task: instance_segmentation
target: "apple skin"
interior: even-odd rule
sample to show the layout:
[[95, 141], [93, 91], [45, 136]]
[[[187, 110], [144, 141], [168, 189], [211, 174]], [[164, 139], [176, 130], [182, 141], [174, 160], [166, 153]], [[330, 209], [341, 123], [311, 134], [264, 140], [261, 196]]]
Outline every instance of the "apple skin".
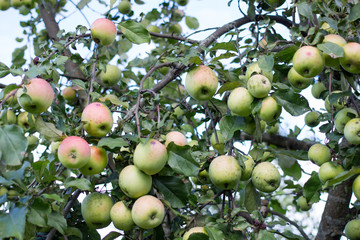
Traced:
[[172, 15], [172, 20], [176, 22], [180, 22], [184, 16], [185, 15], [184, 11], [183, 11], [179, 9], [175, 9]]
[[320, 121], [319, 117], [320, 115], [321, 114], [315, 111], [311, 111], [309, 112], [305, 115], [305, 124], [310, 127], [315, 127], [319, 125]]
[[194, 233], [202, 233], [206, 235], [207, 237], [208, 235], [208, 234], [204, 227], [194, 227], [188, 230], [188, 231], [184, 233], [183, 238], [183, 240], [188, 240], [191, 234]]
[[27, 136], [28, 146], [28, 150], [30, 150], [34, 149], [38, 146], [39, 142], [39, 139], [35, 136], [31, 134], [32, 135]]
[[21, 8], [19, 7], [23, 6], [23, 0], [10, 0], [11, 6], [15, 8], [16, 9]]
[[267, 96], [271, 89], [271, 83], [269, 79], [263, 75], [259, 74], [255, 74], [250, 77], [247, 83], [247, 87], [249, 92], [253, 97], [258, 98], [263, 98]]
[[189, 0], [176, 0], [177, 4], [181, 6], [186, 6], [187, 5]]
[[91, 153], [90, 158], [87, 164], [78, 170], [84, 175], [93, 175], [101, 173], [105, 168], [108, 162], [108, 158], [107, 155], [106, 150], [100, 147], [94, 146], [90, 146], [90, 149]]
[[335, 120], [334, 124], [336, 129], [339, 133], [344, 133], [344, 128], [347, 122], [354, 118], [358, 118], [358, 114], [355, 109], [349, 108], [342, 108], [335, 116]]
[[121, 189], [128, 197], [133, 198], [138, 198], [150, 192], [152, 185], [152, 177], [146, 174], [139, 169], [134, 165], [129, 165], [122, 169], [122, 170], [119, 175], [119, 185]]
[[236, 159], [234, 157], [227, 155], [221, 155], [212, 160], [212, 161], [209, 166], [209, 174], [211, 182], [216, 186], [222, 189], [226, 190], [234, 188], [239, 181], [241, 177], [241, 168], [238, 163]]
[[352, 186], [352, 190], [354, 193], [354, 194], [359, 201], [360, 199], [360, 175], [356, 177], [354, 181]]
[[305, 197], [304, 196], [300, 196], [297, 200], [297, 204], [300, 208], [303, 211], [307, 211], [311, 209], [311, 203], [308, 203]]
[[353, 118], [347, 122], [344, 128], [344, 136], [347, 141], [352, 144], [356, 145], [360, 144], [360, 118]]
[[112, 86], [116, 84], [120, 81], [121, 77], [121, 73], [120, 69], [116, 66], [112, 65], [106, 65], [106, 69], [104, 73], [103, 71], [101, 74], [101, 80], [104, 84], [104, 85], [108, 86]]
[[75, 169], [80, 168], [84, 166], [88, 163], [90, 159], [91, 153], [90, 147], [86, 140], [80, 137], [76, 136], [70, 136], [66, 138], [60, 143], [58, 150], [58, 157], [61, 163], [66, 167], [71, 169]]
[[63, 97], [66, 101], [73, 102], [77, 99], [77, 95], [75, 90], [71, 87], [67, 87], [63, 89], [62, 94]]
[[[0, 112], [0, 116], [4, 114], [5, 115], [6, 113], [6, 118], [3, 120], [5, 120], [4, 122], [8, 124], [15, 124], [17, 122], [17, 118], [15, 114], [11, 109], [7, 109], [5, 114], [4, 111], [4, 110]], [[0, 121], [0, 125], [2, 123], [1, 119]]]
[[287, 77], [289, 82], [295, 89], [299, 89], [302, 90], [306, 88], [312, 84], [313, 82], [313, 78], [306, 78], [297, 73], [295, 69], [292, 67], [289, 71]]
[[10, 0], [0, 0], [0, 10], [4, 11], [10, 8], [11, 4], [10, 5]]
[[268, 162], [262, 162], [255, 166], [252, 173], [252, 182], [257, 189], [263, 192], [270, 193], [274, 191], [278, 188], [280, 184], [281, 178], [280, 174], [278, 170], [272, 163]]
[[91, 26], [91, 34], [92, 38], [97, 44], [105, 46], [111, 45], [115, 39], [117, 33], [117, 29], [114, 23], [113, 22], [109, 20], [104, 18], [101, 18], [94, 21]]
[[329, 148], [322, 144], [319, 143], [312, 145], [308, 151], [308, 156], [309, 160], [310, 160], [319, 166], [320, 166], [326, 162], [329, 162], [331, 159], [331, 152]]
[[159, 27], [154, 25], [149, 25], [147, 28], [147, 29], [149, 32], [160, 33], [161, 31]]
[[271, 83], [273, 80], [273, 75], [272, 71], [263, 71], [259, 66], [258, 62], [253, 62], [255, 63], [250, 64], [247, 68], [245, 75], [245, 80], [248, 81], [251, 76], [256, 74], [260, 74], [268, 78]]
[[[339, 111], [340, 109], [344, 108], [348, 98], [347, 96], [345, 97], [340, 97], [337, 101], [332, 104], [332, 106], [334, 106], [335, 111]], [[325, 108], [329, 113], [333, 112], [331, 110], [331, 105], [329, 100], [329, 96], [331, 95], [328, 95], [325, 100]], [[330, 94], [337, 93], [341, 93], [341, 91], [334, 91]]]
[[352, 42], [348, 43], [343, 46], [344, 52], [344, 57], [340, 58], [340, 63], [341, 65], [347, 72], [352, 73], [360, 73], [360, 57], [359, 59], [360, 53], [360, 44], [355, 42]]
[[360, 240], [360, 220], [358, 219], [354, 219], [350, 221], [345, 225], [344, 231], [347, 238], [351, 240]]
[[171, 143], [169, 142], [175, 142], [173, 143], [179, 146], [185, 146], [187, 144], [187, 140], [185, 136], [181, 132], [177, 131], [173, 131], [166, 134], [166, 139], [165, 146], [169, 146], [167, 145]]
[[133, 156], [134, 165], [144, 172], [149, 175], [153, 175], [161, 171], [165, 165], [168, 159], [168, 155], [167, 150], [165, 145], [154, 139], [150, 139], [147, 143], [139, 143], [135, 149]]
[[217, 131], [218, 143], [216, 141], [215, 132], [213, 132], [210, 138], [210, 142], [214, 149], [218, 151], [219, 154], [224, 154], [225, 144], [224, 138], [221, 132], [219, 130]]
[[134, 204], [131, 211], [132, 218], [135, 224], [141, 228], [146, 229], [152, 229], [160, 225], [162, 222], [164, 218], [165, 214], [165, 209], [163, 204], [160, 200], [153, 196], [149, 195], [145, 195], [137, 199]]
[[293, 66], [297, 73], [306, 78], [311, 78], [321, 73], [324, 68], [325, 63], [324, 58], [322, 54], [316, 47], [310, 46], [303, 46], [296, 51], [293, 57]]
[[249, 116], [251, 112], [251, 105], [254, 99], [254, 98], [245, 87], [239, 87], [234, 89], [231, 93], [228, 98], [227, 104], [230, 110], [235, 114], [242, 117]]
[[36, 120], [33, 114], [29, 114], [28, 112], [20, 112], [17, 118], [17, 124], [24, 129], [25, 132], [31, 131], [35, 126], [35, 122]]
[[204, 65], [201, 65], [196, 67], [187, 73], [185, 80], [185, 87], [189, 95], [195, 99], [201, 101], [210, 100], [216, 92], [218, 85], [218, 79], [216, 75], [212, 69]]
[[55, 155], [56, 154], [57, 154], [58, 149], [61, 142], [59, 141], [55, 142], [52, 142], [50, 145], [50, 149], [51, 153]]
[[182, 32], [182, 28], [180, 24], [178, 23], [177, 23], [170, 25], [169, 30], [169, 32], [172, 34], [180, 35]]
[[131, 3], [127, 0], [123, 0], [119, 3], [118, 8], [119, 12], [123, 14], [128, 15], [131, 11]]
[[249, 156], [245, 156], [246, 159], [248, 159], [244, 161], [245, 168], [242, 169], [242, 172], [240, 180], [243, 181], [247, 181], [252, 176], [252, 172], [255, 166], [255, 163], [252, 157]]
[[269, 96], [270, 97], [267, 97], [262, 100], [262, 104], [260, 110], [258, 114], [260, 119], [265, 121], [266, 122], [270, 122], [278, 119], [281, 113], [282, 109], [282, 108], [276, 101], [273, 97]]
[[96, 137], [102, 137], [109, 133], [111, 130], [113, 123], [112, 113], [111, 112], [108, 107], [103, 104], [99, 102], [94, 102], [85, 107], [85, 108], [82, 113], [81, 120], [84, 124], [84, 130], [90, 135]]
[[[335, 34], [329, 34], [325, 36], [323, 42], [329, 42], [334, 43], [342, 47], [347, 43], [345, 39], [339, 35]], [[328, 54], [324, 54], [325, 65], [329, 67], [331, 67], [337, 70], [340, 70], [339, 64], [340, 66], [339, 58], [333, 58], [329, 55]]]
[[8, 191], [8, 189], [6, 187], [2, 186], [0, 188], [0, 196], [1, 196], [5, 195]]
[[97, 229], [103, 228], [107, 226], [111, 223], [110, 212], [113, 205], [113, 201], [108, 195], [99, 193], [97, 192], [93, 192], [86, 196], [83, 200], [81, 204], [81, 213], [85, 221], [89, 227]]
[[324, 162], [326, 163], [322, 164], [319, 170], [319, 177], [322, 183], [324, 183], [329, 180], [334, 178], [345, 170], [343, 168], [341, 165], [336, 165], [332, 162]]
[[318, 99], [322, 98], [320, 96], [322, 92], [323, 92], [327, 90], [325, 86], [322, 82], [319, 82], [315, 83], [312, 87], [311, 92], [314, 98]]
[[199, 181], [199, 183], [204, 184], [210, 184], [211, 182], [209, 174], [205, 168], [204, 170], [200, 171], [197, 176], [197, 178]]
[[113, 205], [110, 211], [110, 217], [114, 225], [117, 229], [125, 231], [129, 231], [134, 227], [134, 223], [132, 219], [131, 212], [131, 211], [121, 200]]
[[25, 87], [26, 88], [26, 92], [22, 89], [17, 90], [17, 97], [19, 105], [26, 111], [30, 113], [37, 114], [44, 112], [49, 108], [55, 98], [55, 94], [51, 86], [46, 80], [39, 78], [32, 78], [29, 82]]

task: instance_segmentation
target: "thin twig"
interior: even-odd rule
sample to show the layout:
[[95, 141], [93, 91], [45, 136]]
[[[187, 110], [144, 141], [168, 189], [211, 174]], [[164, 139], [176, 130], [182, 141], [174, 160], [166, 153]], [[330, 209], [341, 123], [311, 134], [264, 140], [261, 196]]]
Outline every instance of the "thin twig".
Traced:
[[91, 77], [89, 90], [87, 100], [86, 106], [89, 105], [90, 101], [91, 94], [93, 90], [93, 84], [95, 80], [96, 76], [96, 70], [98, 58], [99, 56], [97, 52], [97, 49], [95, 49], [95, 60], [92, 66], [92, 75]]

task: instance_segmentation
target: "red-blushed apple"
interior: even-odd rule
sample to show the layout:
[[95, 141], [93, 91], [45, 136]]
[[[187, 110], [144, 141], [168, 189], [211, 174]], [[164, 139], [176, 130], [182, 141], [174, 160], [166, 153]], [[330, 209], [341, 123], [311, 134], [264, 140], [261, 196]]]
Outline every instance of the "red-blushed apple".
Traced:
[[273, 97], [269, 96], [262, 100], [261, 108], [260, 109], [258, 115], [260, 119], [266, 121], [264, 122], [269, 122], [277, 120], [281, 114], [282, 108], [276, 101]]
[[209, 174], [211, 182], [216, 186], [222, 189], [226, 190], [231, 189], [236, 186], [236, 185], [239, 181], [241, 177], [241, 167], [240, 167], [238, 162], [234, 157], [227, 155], [221, 155], [212, 160], [209, 166]]
[[185, 81], [185, 87], [190, 96], [197, 100], [201, 101], [206, 100], [210, 100], [216, 92], [218, 85], [218, 79], [216, 75], [212, 69], [205, 65], [201, 65], [196, 67], [187, 73]]
[[254, 99], [254, 98], [245, 87], [239, 87], [234, 89], [233, 89], [228, 98], [227, 104], [231, 112], [236, 115], [245, 117], [250, 115], [252, 108], [251, 110], [251, 105]]
[[69, 136], [64, 139], [60, 144], [58, 150], [58, 157], [61, 163], [66, 167], [71, 169], [75, 169], [80, 168], [86, 165], [90, 159], [91, 153], [90, 147], [87, 141], [80, 137], [76, 136]]
[[338, 175], [344, 171], [343, 167], [340, 165], [333, 162], [324, 162], [326, 163], [322, 164], [319, 170], [319, 177], [322, 183], [326, 183], [325, 182], [334, 178]]
[[180, 22], [184, 16], [185, 15], [184, 11], [183, 11], [179, 9], [175, 9], [173, 12], [172, 16], [172, 20], [176, 22]]
[[353, 192], [357, 199], [360, 200], [360, 175], [358, 175], [353, 182], [352, 189]]
[[250, 179], [253, 170], [255, 166], [255, 163], [252, 157], [250, 156], [245, 156], [246, 160], [244, 162], [244, 169], [243, 167], [241, 176], [240, 180], [242, 181], [245, 181], [249, 179]]
[[132, 219], [131, 212], [131, 211], [121, 200], [113, 205], [110, 211], [110, 216], [112, 221], [114, 225], [117, 229], [125, 231], [129, 231], [134, 227], [134, 223]]
[[133, 198], [138, 198], [149, 193], [151, 189], [152, 185], [152, 177], [143, 172], [134, 165], [129, 165], [124, 168], [121, 171], [119, 175], [119, 185], [121, 189], [128, 197]]
[[186, 232], [185, 232], [183, 236], [183, 240], [188, 240], [191, 234], [196, 233], [200, 233], [205, 235], [208, 236], [208, 234], [204, 227], [201, 227], [197, 226], [199, 227], [194, 227], [190, 229]]
[[263, 71], [260, 67], [258, 63], [259, 62], [253, 62], [255, 63], [251, 63], [247, 68], [245, 75], [245, 80], [248, 81], [248, 79], [252, 76], [256, 74], [260, 74], [268, 78], [271, 83], [273, 80], [273, 75], [272, 71]]
[[135, 149], [133, 156], [134, 165], [144, 172], [149, 175], [153, 175], [161, 171], [165, 165], [168, 159], [168, 155], [167, 150], [165, 145], [154, 139], [150, 139], [145, 143], [139, 143]]
[[252, 182], [257, 189], [263, 192], [270, 193], [274, 191], [278, 188], [280, 184], [281, 178], [280, 174], [277, 168], [270, 162], [262, 162], [255, 166], [252, 173]]
[[102, 137], [109, 133], [112, 127], [113, 123], [112, 113], [111, 112], [109, 108], [105, 105], [99, 102], [94, 102], [85, 107], [85, 108], [82, 113], [81, 120], [84, 124], [84, 130], [90, 135], [96, 137]]
[[91, 153], [90, 158], [87, 164], [78, 170], [84, 175], [93, 175], [101, 173], [105, 168], [108, 162], [108, 158], [107, 155], [106, 150], [100, 147], [95, 146], [91, 146], [90, 149]]
[[17, 118], [17, 124], [24, 129], [25, 132], [33, 130], [35, 126], [35, 122], [36, 120], [33, 114], [31, 114], [27, 112], [20, 112]]
[[343, 46], [344, 52], [344, 57], [341, 57], [340, 59], [340, 63], [343, 68], [347, 71], [351, 73], [360, 73], [360, 44], [355, 42], [352, 42], [348, 43]]
[[344, 128], [347, 122], [354, 118], [358, 118], [358, 114], [356, 110], [351, 108], [342, 108], [335, 116], [335, 120], [334, 124], [336, 129], [339, 133], [344, 133]]
[[64, 99], [70, 102], [71, 102], [75, 101], [77, 97], [77, 93], [76, 92], [72, 87], [68, 86], [69, 87], [64, 88], [62, 92], [62, 95]]
[[296, 51], [293, 57], [293, 66], [297, 73], [306, 78], [311, 78], [321, 73], [324, 68], [325, 63], [324, 58], [322, 54], [316, 47], [310, 46], [303, 46]]
[[108, 226], [111, 222], [110, 212], [113, 205], [112, 199], [106, 194], [102, 194], [97, 192], [93, 192], [86, 196], [83, 200], [81, 204], [81, 213], [83, 218], [88, 226], [92, 228], [99, 229]]
[[[329, 42], [336, 44], [341, 47], [342, 47], [347, 43], [345, 39], [339, 35], [335, 34], [329, 34], [325, 36], [323, 41], [324, 43]], [[325, 53], [324, 52], [324, 56], [325, 64], [326, 66], [331, 67], [337, 70], [340, 70], [339, 64], [340, 66], [339, 58], [334, 58], [331, 56]]]
[[312, 82], [313, 84], [313, 78], [306, 78], [297, 73], [295, 69], [292, 67], [289, 71], [287, 77], [289, 82], [295, 89], [299, 89], [301, 90], [307, 88]]
[[104, 18], [101, 18], [94, 21], [91, 26], [91, 34], [92, 38], [97, 44], [105, 46], [110, 45], [112, 44], [115, 39], [117, 33], [117, 29], [115, 25], [112, 21], [109, 20]]
[[130, 13], [131, 11], [131, 3], [127, 0], [123, 0], [119, 3], [118, 8], [119, 12], [126, 15]]
[[304, 120], [306, 125], [310, 127], [316, 127], [320, 122], [320, 118], [319, 120], [320, 114], [320, 113], [316, 111], [311, 111], [309, 112], [308, 112], [305, 116]]
[[360, 220], [358, 219], [354, 219], [350, 221], [345, 225], [344, 231], [346, 236], [349, 240], [359, 240], [360, 238]]
[[39, 78], [32, 78], [27, 85], [23, 87], [27, 90], [19, 89], [16, 93], [19, 105], [26, 111], [30, 113], [37, 114], [44, 112], [49, 108], [55, 98], [55, 94], [51, 86], [46, 80]]
[[131, 210], [131, 215], [133, 220], [135, 224], [141, 228], [146, 229], [151, 229], [155, 228], [161, 224], [164, 218], [165, 214], [165, 209], [163, 204], [160, 200], [153, 196], [149, 195], [145, 195], [137, 199], [134, 204]]
[[320, 166], [326, 162], [329, 162], [331, 159], [331, 152], [329, 148], [325, 145], [318, 143], [313, 145], [312, 145], [308, 151], [308, 157], [311, 161]]
[[165, 146], [169, 146], [167, 145], [171, 143], [169, 142], [172, 142], [177, 145], [180, 146], [185, 146], [187, 144], [187, 140], [185, 136], [181, 132], [177, 131], [173, 131], [166, 134], [166, 139]]
[[346, 140], [350, 143], [355, 145], [359, 145], [360, 143], [360, 118], [353, 118], [347, 122], [344, 128], [344, 136]]
[[263, 98], [267, 96], [271, 89], [271, 83], [269, 79], [263, 75], [259, 74], [255, 74], [250, 77], [247, 83], [247, 88], [249, 92], [253, 97], [258, 98]]
[[102, 72], [101, 75], [101, 81], [107, 86], [112, 86], [116, 84], [120, 81], [121, 77], [121, 71], [117, 66], [108, 64], [107, 66], [106, 64], [106, 68], [105, 72]]
[[327, 90], [324, 84], [325, 83], [319, 82], [315, 83], [312, 87], [311, 92], [314, 98], [319, 99], [321, 98], [321, 93], [322, 93]]

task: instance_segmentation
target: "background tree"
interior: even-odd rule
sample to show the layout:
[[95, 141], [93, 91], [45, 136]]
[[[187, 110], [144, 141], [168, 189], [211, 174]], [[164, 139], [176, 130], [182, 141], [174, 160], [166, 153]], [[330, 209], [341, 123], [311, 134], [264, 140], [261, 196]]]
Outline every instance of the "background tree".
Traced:
[[[360, 14], [358, 1], [226, 1], [217, 3], [239, 10], [239, 18], [222, 26], [200, 31], [197, 17], [186, 15], [188, 0], [165, 0], [156, 5], [139, 0], [129, 1], [32, 1], [0, 0], [0, 10], [17, 9], [23, 20], [19, 20], [25, 35], [16, 39], [27, 44], [13, 50], [11, 67], [0, 62], [0, 77], [21, 76], [20, 84], [1, 84], [0, 145], [0, 239], [101, 239], [97, 231], [113, 222], [118, 230], [107, 231], [105, 239], [276, 239], [339, 239], [346, 234], [349, 239], [359, 239], [358, 202], [351, 202], [352, 192], [360, 198], [359, 175], [359, 97], [360, 50], [358, 29]], [[90, 9], [100, 19], [67, 32], [60, 28], [61, 21], [74, 14], [82, 15], [87, 20], [84, 9]], [[306, 228], [305, 213], [321, 200], [327, 196], [320, 223]], [[288, 129], [288, 122], [304, 118], [309, 127]], [[314, 139], [299, 138], [302, 131], [314, 132]], [[34, 55], [30, 61], [25, 60], [28, 49]], [[315, 97], [325, 105], [319, 107], [313, 104]], [[186, 36], [181, 29], [186, 26], [192, 33]], [[148, 11], [135, 11], [143, 5], [149, 6]], [[199, 33], [206, 35], [200, 40], [192, 37]], [[76, 6], [76, 11], [69, 13], [70, 6]], [[288, 30], [279, 32], [278, 25]], [[99, 14], [98, 9], [107, 9]]]

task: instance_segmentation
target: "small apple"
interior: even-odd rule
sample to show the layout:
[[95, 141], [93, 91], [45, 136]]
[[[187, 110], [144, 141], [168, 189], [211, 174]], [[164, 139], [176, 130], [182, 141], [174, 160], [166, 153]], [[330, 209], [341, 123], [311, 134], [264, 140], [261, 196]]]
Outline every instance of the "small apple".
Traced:
[[360, 220], [358, 219], [353, 219], [346, 224], [344, 229], [346, 237], [350, 240], [360, 240]]
[[360, 144], [360, 118], [353, 118], [347, 122], [344, 128], [344, 136], [347, 141], [352, 144], [356, 145]]
[[209, 174], [206, 170], [205, 168], [204, 170], [200, 171], [197, 176], [197, 180], [198, 179], [200, 183], [205, 184], [210, 184], [211, 182]]
[[24, 6], [29, 9], [31, 9], [35, 8], [36, 4], [37, 3], [33, 0], [23, 0]]
[[83, 138], [75, 136], [70, 136], [66, 138], [60, 143], [58, 150], [58, 157], [61, 163], [66, 167], [72, 169], [80, 168], [86, 165], [90, 159], [91, 153], [90, 147], [88, 143]]
[[32, 135], [27, 136], [28, 146], [28, 150], [32, 150], [36, 148], [38, 146], [39, 142], [39, 138], [38, 138], [35, 136], [31, 134]]
[[320, 118], [319, 120], [320, 114], [320, 113], [316, 111], [312, 111], [308, 112], [305, 116], [305, 124], [310, 127], [316, 127], [320, 122]]
[[79, 169], [80, 171], [83, 175], [93, 175], [101, 173], [105, 168], [108, 162], [108, 159], [107, 155], [106, 150], [100, 147], [94, 146], [90, 146], [90, 149], [91, 153], [89, 161], [83, 167]]
[[[340, 97], [336, 102], [332, 104], [333, 107], [334, 105], [334, 110], [337, 111], [343, 108], [344, 108], [345, 105], [348, 99], [348, 97], [346, 96], [344, 97]], [[325, 100], [325, 108], [330, 114], [331, 112], [331, 105], [329, 99], [329, 96], [331, 95], [328, 95]], [[331, 94], [341, 93], [341, 91], [333, 91]]]
[[359, 60], [360, 52], [360, 44], [355, 42], [351, 42], [349, 43], [348, 43], [343, 46], [344, 52], [344, 57], [340, 58], [340, 63], [343, 68], [350, 73], [360, 73], [360, 58]]
[[[3, 114], [6, 115], [5, 119], [4, 119], [7, 124], [15, 124], [17, 122], [17, 118], [15, 114], [11, 109], [7, 109], [5, 114], [3, 110], [0, 114], [1, 117]], [[0, 122], [1, 124], [1, 119]]]
[[303, 211], [307, 211], [311, 209], [312, 204], [307, 202], [307, 200], [304, 196], [300, 196], [297, 200], [297, 204], [300, 208]]
[[0, 0], [0, 10], [4, 11], [10, 8], [11, 5], [10, 0]]
[[191, 234], [196, 233], [200, 233], [198, 234], [202, 233], [204, 235], [208, 236], [208, 234], [204, 227], [194, 227], [188, 230], [188, 231], [184, 233], [183, 238], [183, 240], [188, 240], [191, 235]]
[[209, 175], [212, 183], [216, 186], [222, 189], [226, 190], [234, 188], [239, 181], [241, 177], [241, 169], [237, 161], [234, 157], [227, 155], [221, 155], [212, 160], [209, 167]]
[[149, 175], [153, 175], [161, 171], [165, 165], [168, 159], [168, 155], [167, 150], [165, 145], [154, 139], [150, 139], [145, 143], [139, 143], [135, 149], [133, 156], [134, 165], [144, 172]]
[[180, 35], [182, 32], [182, 28], [180, 24], [178, 23], [174, 23], [176, 24], [171, 24], [169, 27], [169, 32], [172, 34]]
[[278, 188], [280, 184], [281, 178], [280, 174], [277, 168], [270, 162], [262, 162], [255, 166], [252, 173], [252, 182], [257, 189], [263, 192], [270, 193], [274, 191]]
[[109, 133], [111, 130], [113, 123], [112, 113], [111, 112], [108, 107], [103, 104], [99, 102], [94, 102], [85, 107], [85, 108], [82, 113], [81, 120], [84, 124], [84, 130], [90, 135], [96, 137], [102, 137]]
[[258, 98], [263, 98], [267, 96], [271, 89], [271, 83], [269, 79], [263, 75], [259, 74], [255, 74], [250, 77], [247, 83], [247, 87], [249, 92], [253, 97]]
[[187, 5], [189, 0], [176, 0], [177, 4], [181, 6], [186, 6]]
[[19, 7], [23, 6], [23, 0], [10, 0], [11, 6], [15, 8], [16, 9], [21, 8]]
[[[330, 42], [338, 45], [342, 47], [347, 43], [345, 39], [339, 35], [335, 34], [329, 34], [325, 36], [323, 42]], [[340, 65], [339, 58], [334, 58], [327, 54], [324, 54], [325, 65], [329, 67], [331, 67], [337, 70], [340, 70], [339, 65]]]
[[246, 71], [245, 76], [246, 81], [248, 81], [250, 77], [256, 74], [260, 74], [268, 78], [271, 83], [273, 80], [273, 75], [272, 71], [263, 71], [260, 67], [258, 63], [259, 62], [255, 62], [253, 63], [252, 63], [248, 66]]
[[345, 170], [343, 168], [341, 165], [336, 165], [332, 162], [324, 162], [326, 163], [322, 164], [319, 170], [319, 177], [322, 183], [324, 183], [329, 180], [334, 178]]
[[358, 176], [357, 176], [353, 182], [352, 189], [352, 190], [354, 193], [354, 194], [359, 201], [360, 199], [360, 175]]
[[55, 155], [56, 154], [57, 154], [58, 149], [61, 142], [59, 141], [55, 142], [52, 142], [50, 145], [50, 149], [51, 153]]
[[276, 135], [278, 133], [279, 129], [279, 124], [277, 121], [274, 125], [270, 125], [266, 127], [266, 132], [271, 135]]
[[269, 122], [277, 120], [281, 114], [282, 108], [276, 101], [273, 97], [269, 96], [262, 100], [262, 104], [260, 110], [258, 114], [260, 119], [266, 121], [264, 122]]
[[121, 73], [120, 69], [116, 66], [112, 65], [106, 65], [106, 69], [104, 73], [103, 71], [101, 74], [101, 81], [107, 86], [112, 86], [116, 84], [120, 81], [121, 77]]
[[127, 0], [123, 0], [119, 3], [118, 8], [119, 12], [122, 14], [128, 15], [131, 11], [131, 3]]
[[247, 181], [252, 176], [252, 172], [255, 166], [255, 163], [252, 157], [250, 156], [245, 156], [246, 160], [244, 162], [245, 168], [242, 169], [242, 172], [240, 180], [243, 181]]
[[216, 92], [216, 91], [218, 87], [218, 79], [216, 75], [212, 69], [204, 65], [201, 65], [196, 67], [189, 72], [187, 74], [185, 81], [185, 87], [190, 96], [197, 100], [201, 101], [204, 100], [210, 100]]
[[344, 133], [344, 128], [347, 122], [354, 118], [358, 118], [358, 114], [356, 110], [351, 108], [342, 108], [335, 116], [335, 122], [334, 122], [336, 130], [340, 133]]
[[311, 78], [321, 73], [324, 68], [324, 64], [325, 64], [324, 58], [322, 54], [316, 47], [310, 46], [303, 46], [296, 51], [293, 57], [293, 66], [297, 73], [306, 78]]
[[34, 115], [27, 112], [22, 112], [18, 115], [17, 120], [17, 124], [24, 129], [25, 132], [30, 131], [35, 127], [35, 119]]
[[51, 86], [46, 80], [39, 78], [32, 78], [27, 85], [23, 87], [27, 90], [19, 89], [16, 93], [19, 105], [26, 111], [30, 113], [38, 114], [46, 111], [50, 106], [55, 98], [55, 94]]
[[77, 98], [77, 94], [75, 90], [71, 87], [69, 86], [65, 88], [64, 88], [62, 92], [62, 95], [65, 100], [70, 102], [74, 102]]
[[162, 222], [164, 218], [165, 214], [165, 209], [163, 204], [160, 200], [153, 196], [149, 195], [145, 195], [137, 199], [134, 204], [131, 211], [132, 218], [135, 224], [141, 228], [146, 229], [152, 229], [160, 225]]
[[329, 148], [322, 144], [319, 143], [312, 145], [308, 151], [308, 157], [311, 161], [320, 166], [326, 162], [329, 162], [331, 159], [331, 152]]
[[185, 146], [187, 143], [186, 137], [181, 132], [177, 131], [173, 131], [166, 134], [166, 140], [165, 144], [166, 148], [172, 141], [173, 143], [179, 146]]
[[218, 143], [216, 140], [215, 132], [213, 132], [210, 138], [210, 142], [213, 147], [213, 148], [217, 150], [219, 154], [224, 154], [225, 144], [224, 138], [221, 132], [219, 130], [217, 131]]
[[172, 20], [176, 22], [180, 22], [184, 16], [185, 14], [183, 13], [185, 12], [179, 9], [175, 9], [173, 12], [172, 16]]
[[287, 77], [289, 82], [294, 88], [299, 89], [301, 90], [306, 88], [312, 84], [313, 82], [313, 78], [306, 78], [297, 73], [295, 69], [292, 67], [289, 71]]
[[311, 92], [314, 98], [319, 99], [321, 98], [321, 93], [327, 90], [325, 86], [322, 82], [319, 82], [315, 83], [312, 87]]
[[159, 27], [154, 25], [149, 25], [147, 28], [147, 29], [149, 32], [160, 33], [161, 31]]
[[121, 189], [128, 197], [133, 198], [138, 198], [150, 192], [152, 185], [152, 177], [146, 174], [139, 169], [134, 165], [129, 165], [122, 169], [122, 170], [119, 175], [119, 185]]
[[97, 192], [93, 192], [86, 196], [83, 200], [81, 204], [81, 213], [85, 221], [89, 227], [97, 229], [106, 227], [111, 223], [110, 212], [113, 205], [113, 201], [108, 195], [99, 193]]
[[131, 212], [131, 211], [121, 200], [113, 205], [110, 211], [110, 217], [114, 225], [117, 229], [125, 231], [129, 231], [134, 227], [134, 223], [132, 219]]
[[91, 26], [91, 34], [92, 38], [97, 44], [105, 46], [110, 45], [112, 44], [115, 39], [117, 33], [117, 29], [114, 23], [107, 19], [101, 18], [94, 21]]
[[254, 99], [254, 98], [245, 87], [239, 87], [232, 90], [232, 91], [228, 98], [227, 104], [230, 110], [233, 113], [239, 116], [249, 116], [251, 112], [251, 105]]

